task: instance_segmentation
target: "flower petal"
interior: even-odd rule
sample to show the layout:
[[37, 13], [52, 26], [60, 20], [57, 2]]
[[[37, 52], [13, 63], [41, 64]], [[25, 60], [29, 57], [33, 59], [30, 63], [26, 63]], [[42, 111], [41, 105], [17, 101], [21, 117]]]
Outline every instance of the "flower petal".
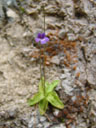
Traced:
[[43, 44], [46, 44], [46, 42], [45, 38], [40, 41], [42, 45]]
[[41, 38], [42, 37], [42, 33], [38, 33], [37, 38]]
[[35, 38], [36, 43], [40, 42], [40, 38]]
[[49, 40], [49, 38], [47, 37], [43, 38], [46, 40], [47, 43]]
[[41, 35], [41, 39], [45, 38], [45, 33], [42, 33]]

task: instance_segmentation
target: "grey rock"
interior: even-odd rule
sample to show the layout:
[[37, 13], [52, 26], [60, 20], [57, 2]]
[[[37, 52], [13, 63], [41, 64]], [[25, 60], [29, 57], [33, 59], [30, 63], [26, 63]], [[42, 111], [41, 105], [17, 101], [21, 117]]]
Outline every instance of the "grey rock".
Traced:
[[8, 17], [14, 18], [18, 18], [18, 16], [15, 11], [11, 10], [13, 9], [8, 9], [7, 13]]
[[73, 102], [76, 100], [76, 96], [74, 96], [71, 98]]
[[45, 10], [47, 15], [52, 15], [57, 16], [61, 18], [64, 18], [66, 15], [65, 11], [62, 7], [61, 9], [59, 8], [55, 5], [50, 5], [46, 7]]
[[28, 126], [28, 121], [30, 121], [26, 118], [24, 116], [23, 118], [21, 117], [20, 121], [22, 125], [27, 126]]
[[12, 127], [17, 128], [26, 128], [28, 125], [28, 120], [29, 120], [27, 116], [26, 115], [26, 119], [24, 114], [24, 118], [22, 114], [22, 116], [19, 115], [19, 112], [17, 108], [14, 108], [13, 110], [13, 108], [9, 110], [3, 111], [0, 112], [0, 125], [1, 127], [0, 128], [2, 127], [2, 128], [6, 126], [6, 128], [12, 128], [10, 127], [14, 128]]
[[63, 124], [59, 124], [59, 125], [52, 126], [51, 128], [65, 128], [67, 127]]
[[59, 5], [61, 5], [61, 1], [60, 0], [56, 0], [56, 3]]
[[43, 116], [40, 117], [40, 122], [43, 122], [47, 119]]
[[8, 7], [17, 7], [17, 3], [16, 0], [0, 0], [0, 6], [1, 4], [0, 8], [3, 7], [7, 10]]
[[83, 122], [77, 127], [80, 128], [87, 128], [87, 126], [85, 122]]
[[60, 78], [63, 79], [61, 80], [68, 78], [66, 77], [70, 77], [70, 73], [65, 73], [67, 74], [61, 74]]
[[74, 81], [74, 76], [71, 76], [70, 69], [64, 68], [63, 70], [62, 68], [62, 73], [60, 77], [62, 81], [61, 85], [62, 85], [63, 88], [65, 93], [68, 95], [72, 95], [72, 92], [74, 88], [73, 87], [74, 83], [73, 85]]
[[50, 15], [48, 14], [52, 15], [56, 14], [58, 11], [58, 10], [55, 6], [51, 5], [50, 5], [45, 8], [46, 14], [47, 14]]
[[87, 73], [88, 75], [88, 81], [90, 85], [94, 88], [96, 88], [96, 78], [95, 80], [96, 76], [96, 56], [94, 54], [94, 56], [91, 60], [91, 61], [88, 65]]
[[61, 86], [57, 86], [56, 89], [56, 91], [58, 91], [62, 89], [62, 87]]
[[60, 60], [58, 56], [53, 56], [51, 60], [51, 63], [58, 65], [60, 64]]
[[38, 124], [37, 127], [39, 128], [43, 128], [43, 125], [42, 124]]
[[44, 128], [48, 128], [50, 125], [50, 123], [49, 122], [45, 122], [44, 124], [43, 122]]
[[16, 0], [5, 0], [6, 3], [7, 1], [7, 5], [13, 7], [18, 7], [17, 4]]
[[1, 27], [3, 20], [5, 19], [9, 20], [8, 19], [7, 13], [8, 7], [14, 8], [18, 8], [17, 5], [17, 4], [16, 0], [0, 0], [0, 27]]
[[67, 80], [63, 80], [62, 83], [62, 87], [64, 88], [64, 92], [68, 95], [72, 95], [73, 87], [72, 89], [70, 81], [66, 79]]
[[28, 124], [28, 128], [33, 128], [33, 124], [34, 126], [33, 122], [35, 122], [34, 118], [31, 118]]
[[55, 29], [55, 25], [53, 24], [47, 23], [47, 28], [49, 29], [53, 29], [54, 30]]
[[58, 14], [60, 18], [61, 16], [62, 18], [62, 19], [66, 17], [66, 13], [64, 9], [62, 8], [61, 8]]
[[54, 116], [57, 116], [59, 112], [59, 110], [58, 109], [54, 109], [54, 113], [53, 111]]
[[8, 111], [9, 117], [10, 118], [16, 118], [18, 111], [18, 109], [16, 108], [12, 110], [10, 110]]
[[66, 34], [67, 33], [65, 29], [63, 29], [59, 31], [58, 36], [60, 39], [64, 39]]
[[6, 111], [2, 111], [0, 114], [0, 121], [1, 119], [5, 120], [7, 119], [7, 120], [16, 118], [18, 114], [18, 109], [16, 108], [12, 109], [14, 110], [11, 109]]
[[37, 124], [35, 125], [39, 124], [39, 118], [34, 116], [32, 116], [28, 124], [28, 128], [33, 128], [34, 125]]
[[62, 28], [62, 24], [58, 23], [55, 23], [55, 25], [56, 27], [61, 29]]
[[74, 34], [71, 33], [66, 34], [68, 35], [68, 39], [69, 41], [73, 41], [77, 39], [79, 37], [74, 35]]

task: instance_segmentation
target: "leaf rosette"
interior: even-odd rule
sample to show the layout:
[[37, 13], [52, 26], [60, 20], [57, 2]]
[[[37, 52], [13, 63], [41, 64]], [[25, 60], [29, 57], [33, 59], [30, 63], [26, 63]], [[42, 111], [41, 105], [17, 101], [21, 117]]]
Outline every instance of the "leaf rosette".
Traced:
[[64, 105], [60, 99], [58, 95], [54, 90], [57, 85], [58, 85], [59, 81], [60, 80], [55, 80], [51, 83], [47, 82], [45, 82], [45, 91], [44, 89], [44, 85], [43, 87], [44, 82], [44, 78], [42, 78], [39, 83], [39, 92], [34, 95], [33, 98], [28, 101], [29, 105], [32, 106], [38, 103], [39, 103], [39, 110], [41, 115], [44, 115], [48, 107], [48, 103], [49, 103], [55, 107], [59, 109], [63, 109], [64, 107]]

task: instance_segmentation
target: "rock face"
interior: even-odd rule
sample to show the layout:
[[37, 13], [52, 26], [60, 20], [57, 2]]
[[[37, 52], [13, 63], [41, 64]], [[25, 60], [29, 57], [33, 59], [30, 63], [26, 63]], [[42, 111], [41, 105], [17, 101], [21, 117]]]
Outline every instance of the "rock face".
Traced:
[[10, 127], [9, 128], [11, 127], [18, 128], [20, 127], [23, 128], [27, 128], [28, 126], [28, 118], [22, 117], [24, 116], [20, 117], [18, 115], [19, 111], [16, 109], [12, 109], [14, 110], [4, 111], [0, 112], [0, 128], [2, 127], [2, 128], [6, 127], [6, 128]]
[[17, 8], [17, 4], [16, 0], [0, 0], [0, 23], [2, 26], [2, 22], [3, 22], [5, 18], [7, 20], [8, 17], [7, 14], [8, 7], [15, 8]]
[[[35, 125], [33, 122], [36, 122], [36, 128], [69, 128], [85, 128], [89, 127], [92, 128], [96, 128], [96, 1], [94, 0], [44, 0], [46, 1], [38, 0], [23, 0], [19, 1], [21, 4], [20, 9], [22, 13], [22, 21], [18, 13], [13, 9], [18, 7], [18, 0], [0, 0], [0, 24], [1, 22], [0, 31], [0, 127], [3, 128], [33, 128]], [[43, 6], [45, 4], [46, 23], [45, 28], [50, 40], [49, 44], [47, 46], [46, 57], [47, 63], [49, 67], [46, 67], [46, 80], [52, 81], [56, 79], [60, 79], [60, 86], [57, 87], [56, 90], [61, 99], [64, 103], [65, 107], [63, 111], [58, 110], [54, 115], [54, 107], [51, 113], [51, 117], [48, 112], [48, 116], [53, 120], [50, 123], [45, 116], [40, 116], [38, 112], [33, 108], [29, 107], [27, 103], [27, 99], [32, 98], [33, 94], [37, 92], [38, 87], [38, 83], [40, 79], [39, 60], [40, 57], [38, 53], [39, 53], [38, 45], [34, 41], [35, 36], [38, 32], [42, 32], [44, 27]], [[14, 18], [9, 22], [2, 24], [7, 16]]]

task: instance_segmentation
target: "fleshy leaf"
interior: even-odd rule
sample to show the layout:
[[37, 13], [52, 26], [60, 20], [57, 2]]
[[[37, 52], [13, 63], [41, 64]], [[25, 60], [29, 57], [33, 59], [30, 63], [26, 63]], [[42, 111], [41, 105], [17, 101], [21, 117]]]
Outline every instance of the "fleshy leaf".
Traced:
[[44, 95], [44, 90], [43, 86], [44, 82], [44, 77], [42, 77], [39, 83], [39, 93], [43, 93]]
[[33, 97], [33, 98], [28, 101], [28, 104], [31, 106], [41, 101], [44, 97], [45, 96], [41, 93], [36, 93]]
[[39, 110], [41, 115], [42, 115], [46, 112], [48, 105], [48, 101], [45, 99], [44, 99], [40, 101], [39, 104]]
[[59, 81], [60, 80], [55, 80], [50, 84], [47, 82], [45, 82], [46, 90], [47, 95], [48, 93], [53, 91], [56, 86], [58, 85]]
[[63, 109], [64, 108], [64, 104], [62, 102], [59, 98], [56, 92], [54, 91], [52, 92], [50, 92], [46, 98], [48, 102], [49, 102], [54, 106], [60, 109]]

